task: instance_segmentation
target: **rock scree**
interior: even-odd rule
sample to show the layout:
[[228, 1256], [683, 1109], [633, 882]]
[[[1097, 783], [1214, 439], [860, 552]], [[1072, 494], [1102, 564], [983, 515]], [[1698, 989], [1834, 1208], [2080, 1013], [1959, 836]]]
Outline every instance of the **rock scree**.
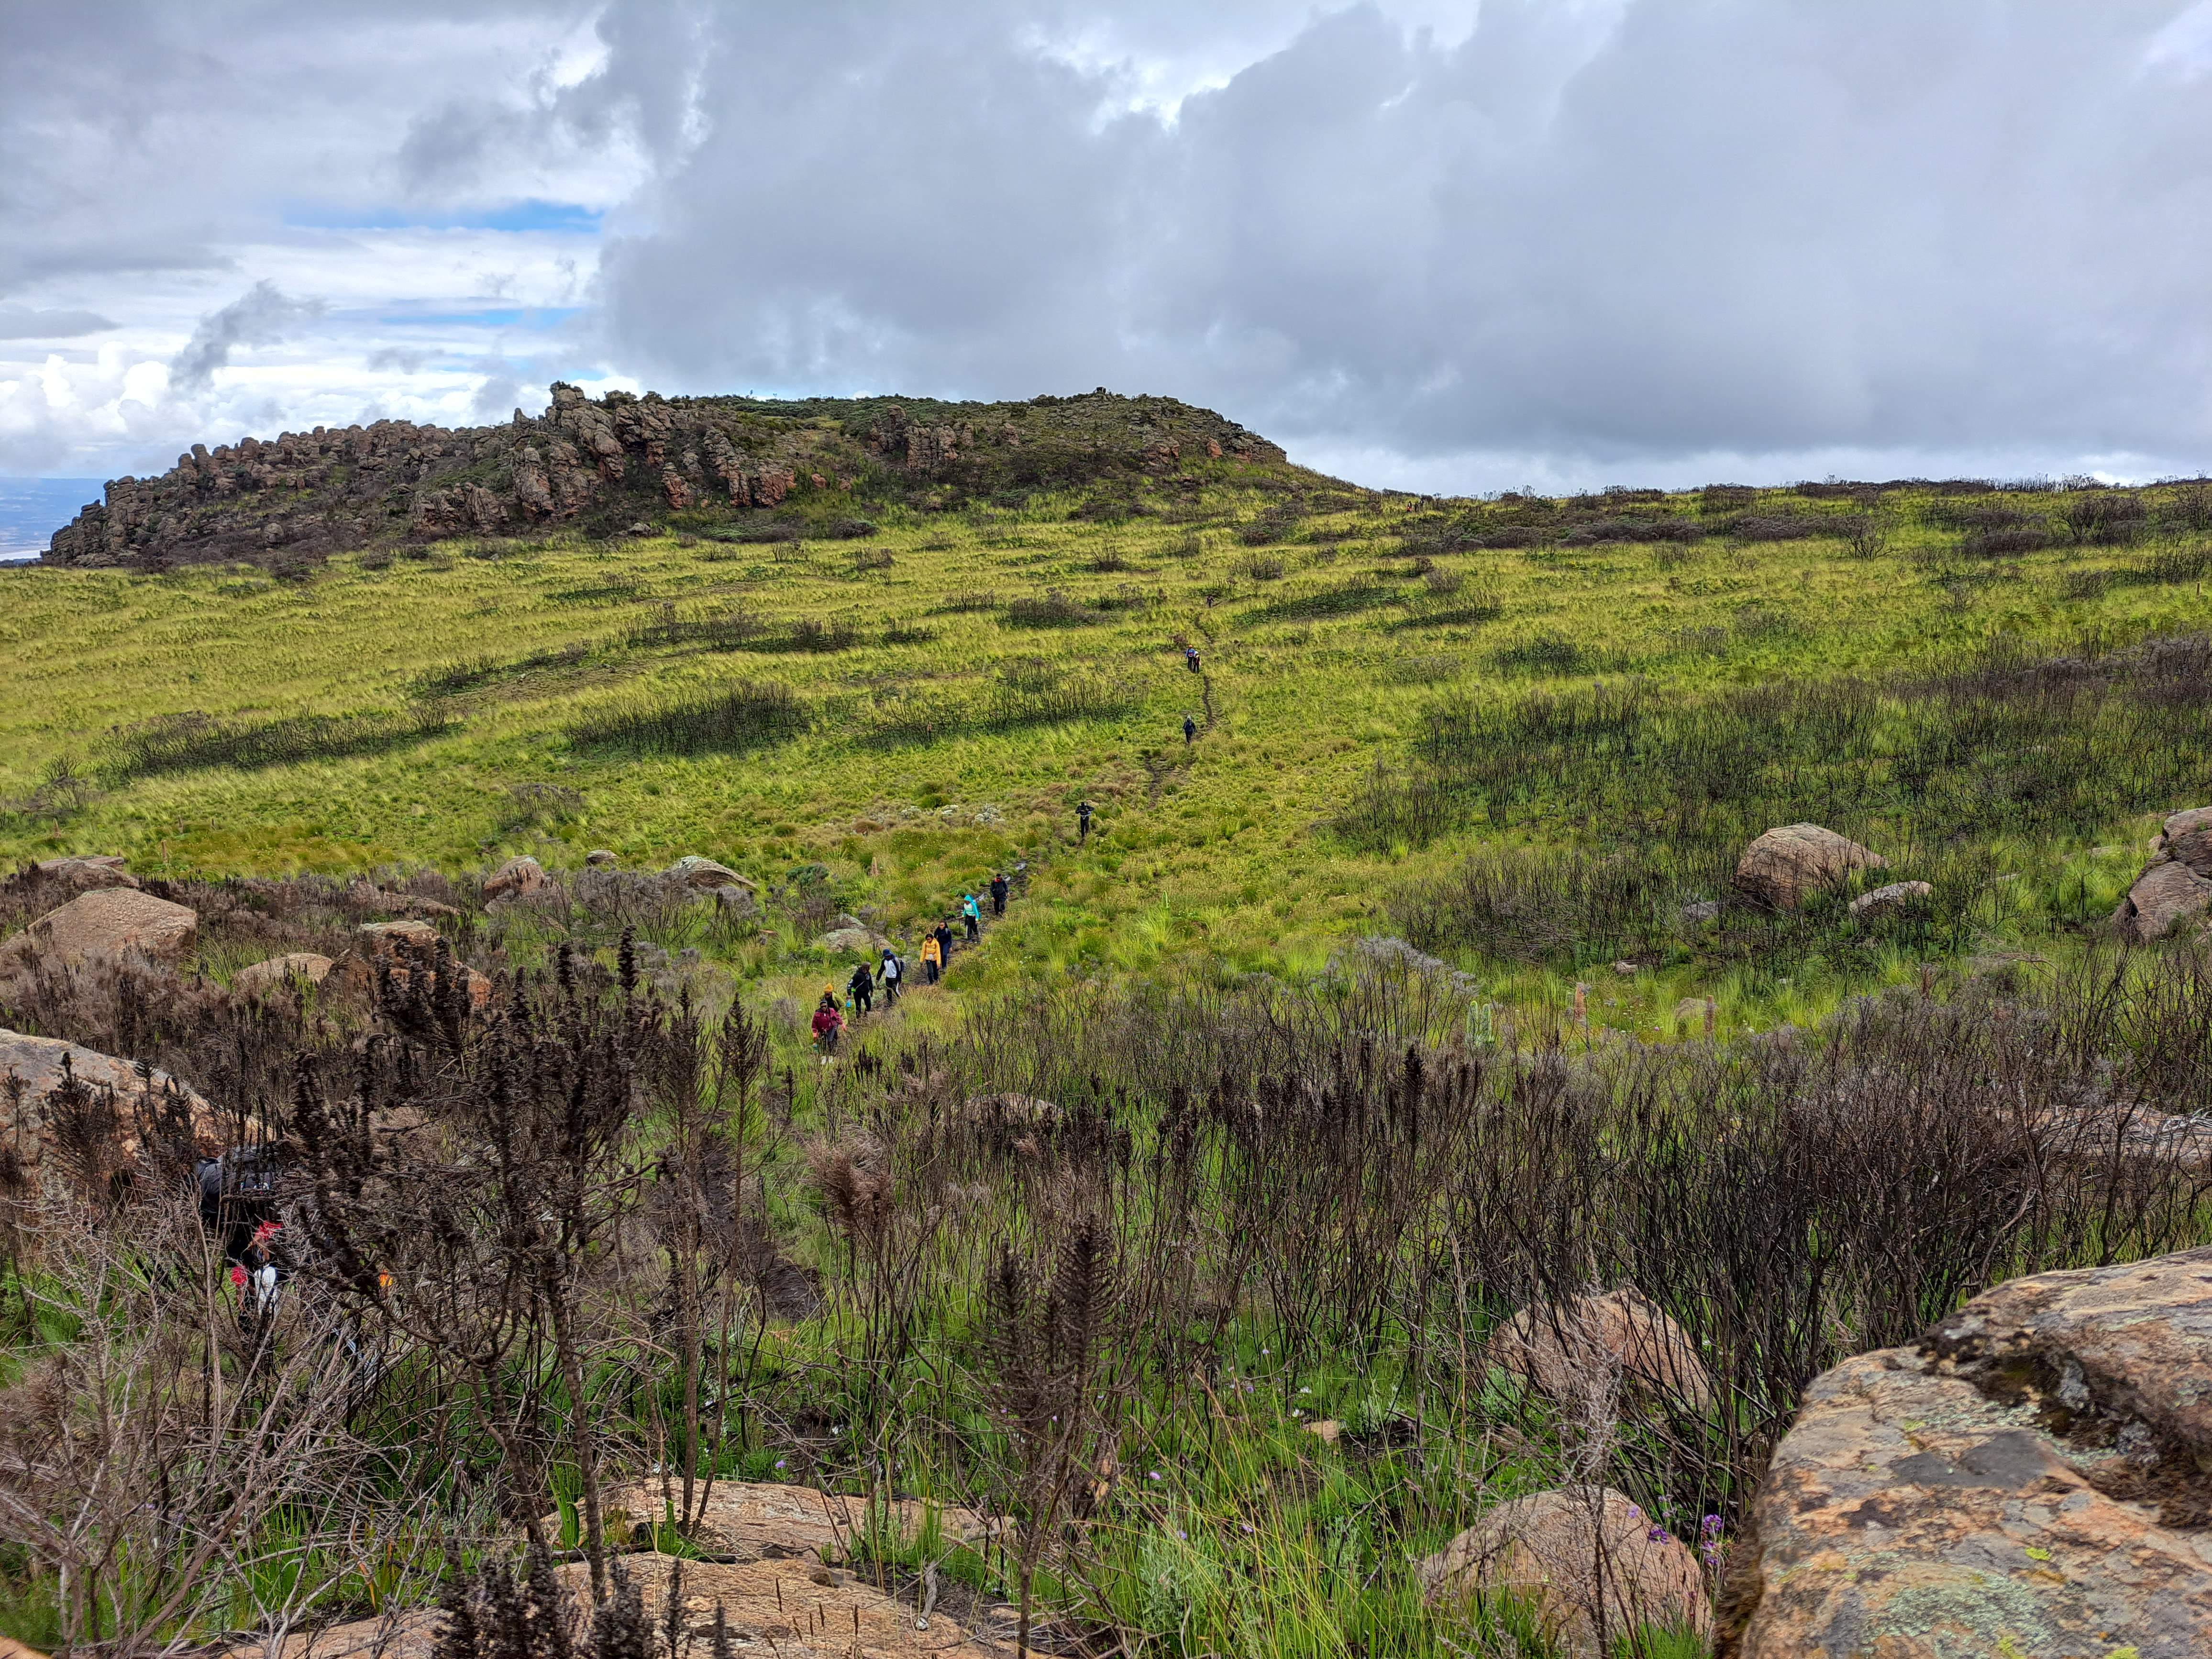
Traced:
[[1972, 1299], [1913, 1346], [1860, 1354], [1816, 1379], [1773, 1457], [1723, 1594], [1722, 1655], [1749, 1659], [1806, 1655], [1917, 1659], [2015, 1652], [2058, 1659], [2175, 1659], [2212, 1653], [2212, 1248], [2122, 1266], [2051, 1273], [2008, 1282]]

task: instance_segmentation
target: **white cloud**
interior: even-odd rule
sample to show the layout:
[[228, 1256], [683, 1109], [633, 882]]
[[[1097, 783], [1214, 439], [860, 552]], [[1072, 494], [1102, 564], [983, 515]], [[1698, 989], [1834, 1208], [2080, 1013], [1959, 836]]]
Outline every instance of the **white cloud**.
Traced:
[[[2212, 294], [2201, 281], [2212, 219], [2212, 0], [2005, 0], [1938, 8], [1904, 0], [1398, 0], [1347, 7], [1297, 0], [977, 0], [953, 8], [659, 0], [489, 0], [471, 3], [88, 1], [11, 13], [0, 100], [0, 467], [84, 472], [156, 466], [189, 441], [386, 414], [464, 422], [565, 377], [665, 389], [1016, 395], [1106, 384], [1210, 402], [1338, 471], [1449, 489], [1954, 471], [2193, 470], [2212, 459]], [[321, 315], [234, 310], [260, 292], [325, 302]]]

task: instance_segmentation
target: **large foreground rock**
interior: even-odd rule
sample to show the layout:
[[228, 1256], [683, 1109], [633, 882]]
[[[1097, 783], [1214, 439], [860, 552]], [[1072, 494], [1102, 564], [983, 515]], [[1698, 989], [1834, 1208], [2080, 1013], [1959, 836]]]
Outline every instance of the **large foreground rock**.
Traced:
[[1862, 845], [1815, 823], [1803, 823], [1766, 830], [1751, 843], [1739, 861], [1734, 881], [1741, 890], [1778, 908], [1797, 908], [1817, 892], [1842, 884], [1860, 870], [1887, 868], [1887, 860]]
[[222, 1129], [214, 1109], [196, 1091], [156, 1070], [142, 1081], [133, 1063], [60, 1040], [0, 1030], [0, 1160], [11, 1157], [33, 1192], [52, 1171], [58, 1126], [54, 1121], [55, 1093], [68, 1076], [96, 1090], [112, 1091], [117, 1133], [109, 1148], [121, 1164], [136, 1158], [142, 1148], [138, 1124], [166, 1109], [173, 1088], [187, 1115], [196, 1151], [207, 1155], [220, 1152]]
[[1815, 1380], [1761, 1487], [1729, 1595], [1724, 1651], [1748, 1659], [1805, 1655], [1930, 1659], [1969, 1653], [2168, 1659], [2212, 1653], [2212, 1259], [2203, 1249], [2129, 1266], [2037, 1275], [1992, 1289], [1933, 1329], [1919, 1346], [1860, 1355]]
[[1492, 1335], [1486, 1355], [1488, 1363], [1523, 1378], [1558, 1401], [1571, 1401], [1598, 1393], [1610, 1395], [1623, 1386], [1666, 1404], [1702, 1413], [1711, 1411], [1717, 1394], [1711, 1375], [1688, 1334], [1661, 1309], [1631, 1286], [1603, 1293], [1582, 1295], [1564, 1304], [1537, 1304], [1523, 1310]]
[[0, 973], [34, 964], [113, 963], [132, 956], [173, 965], [190, 954], [197, 943], [198, 915], [193, 910], [131, 888], [114, 887], [86, 892], [33, 921], [25, 931], [0, 947]]
[[1607, 1487], [1578, 1486], [1549, 1491], [1502, 1504], [1416, 1568], [1426, 1602], [1443, 1610], [1462, 1607], [1478, 1595], [1512, 1595], [1528, 1607], [1549, 1638], [1577, 1659], [1595, 1659], [1642, 1626], [1685, 1627], [1709, 1634], [1712, 1624], [1704, 1576], [1692, 1550], [1650, 1520], [1625, 1494]]
[[2116, 933], [2126, 943], [2142, 945], [2165, 937], [2184, 923], [2204, 915], [2212, 907], [2212, 808], [2197, 808], [2169, 815], [2152, 846], [2152, 856], [2112, 917]]
[[682, 885], [701, 890], [711, 890], [727, 886], [736, 886], [749, 892], [756, 890], [756, 883], [721, 864], [696, 854], [681, 857], [664, 872], [666, 878]]
[[[354, 956], [347, 969], [348, 980], [362, 991], [374, 982], [378, 962], [389, 962], [394, 982], [404, 988], [414, 967], [434, 963], [440, 937], [435, 927], [416, 919], [362, 925], [356, 929]], [[494, 987], [487, 975], [456, 960], [454, 965], [465, 977], [471, 1006], [478, 1010], [489, 1005]]]

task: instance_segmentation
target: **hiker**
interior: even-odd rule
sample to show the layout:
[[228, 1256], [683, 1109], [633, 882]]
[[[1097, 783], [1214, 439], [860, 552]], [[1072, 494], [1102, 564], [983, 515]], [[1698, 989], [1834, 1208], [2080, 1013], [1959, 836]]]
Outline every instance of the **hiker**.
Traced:
[[1194, 742], [1198, 728], [1193, 716], [1187, 712], [1182, 723], [1182, 728], [1188, 749]]
[[939, 922], [933, 936], [939, 948], [940, 960], [948, 970], [954, 948], [953, 935], [950, 919]]
[[895, 1006], [897, 1001], [904, 970], [902, 962], [887, 943], [883, 948], [881, 963], [878, 970], [887, 1008]]
[[966, 939], [970, 944], [980, 940], [981, 925], [981, 911], [979, 902], [975, 894], [969, 892], [962, 895], [961, 913], [964, 925]]
[[1093, 810], [1091, 803], [1086, 799], [1079, 804], [1078, 815], [1079, 829], [1079, 843], [1086, 843], [1091, 830]]
[[825, 988], [811, 1023], [817, 1047], [825, 1064], [836, 1053], [839, 1034], [844, 1024], [843, 1017], [837, 1006], [834, 992]]
[[1011, 885], [1003, 872], [995, 872], [989, 884], [989, 891], [995, 917], [1003, 917]]
[[1195, 675], [1201, 672], [1200, 654], [1194, 646], [1187, 645], [1184, 648], [1186, 665], [1188, 671]]
[[937, 931], [933, 930], [926, 935], [921, 949], [921, 958], [924, 969], [926, 983], [933, 985], [939, 982], [944, 959], [944, 951]]
[[857, 1013], [862, 1015], [872, 1014], [874, 987], [871, 967], [865, 958], [855, 967], [847, 986]]
[[274, 1309], [283, 1273], [278, 1257], [282, 1224], [274, 1204], [277, 1167], [273, 1146], [235, 1147], [222, 1158], [202, 1159], [196, 1165], [200, 1221], [209, 1234], [221, 1236], [228, 1278], [240, 1294], [237, 1316], [242, 1329]]

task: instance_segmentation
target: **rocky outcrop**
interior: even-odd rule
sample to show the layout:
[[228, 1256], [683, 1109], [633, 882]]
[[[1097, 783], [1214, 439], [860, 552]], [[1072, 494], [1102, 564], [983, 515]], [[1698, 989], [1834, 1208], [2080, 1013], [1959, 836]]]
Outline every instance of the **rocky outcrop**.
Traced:
[[2012, 1281], [1972, 1300], [1913, 1347], [1862, 1354], [1815, 1380], [1759, 1491], [1727, 1598], [1725, 1653], [1756, 1659], [1811, 1654], [1921, 1659], [1970, 1652], [2177, 1659], [2212, 1650], [2212, 1249], [2124, 1266], [2050, 1273]]
[[2126, 943], [2143, 945], [2162, 938], [2212, 910], [2212, 806], [2180, 811], [2167, 817], [2152, 846], [2152, 856], [2112, 917], [2115, 932]]
[[112, 963], [135, 957], [172, 965], [189, 955], [197, 943], [198, 915], [189, 908], [153, 896], [132, 886], [105, 888], [86, 892], [33, 921], [25, 931], [0, 947], [0, 974], [24, 969], [33, 964]]
[[66, 566], [155, 568], [183, 561], [247, 559], [278, 566], [407, 538], [525, 535], [571, 524], [605, 533], [681, 513], [775, 510], [804, 490], [927, 495], [945, 483], [978, 489], [1073, 484], [1116, 474], [1158, 474], [1204, 452], [1238, 462], [1284, 464], [1281, 449], [1218, 415], [1166, 399], [1097, 394], [1005, 404], [824, 399], [791, 403], [737, 398], [669, 398], [613, 391], [595, 400], [574, 386], [555, 383], [544, 414], [488, 428], [451, 429], [390, 421], [194, 448], [160, 477], [118, 479], [53, 538], [46, 562]]
[[1625, 1389], [1657, 1403], [1703, 1414], [1712, 1410], [1716, 1387], [1693, 1340], [1670, 1316], [1632, 1286], [1582, 1296], [1563, 1304], [1538, 1304], [1523, 1310], [1492, 1335], [1486, 1355], [1487, 1363], [1528, 1382], [1557, 1401], [1575, 1401], [1597, 1393], [1609, 1396]]
[[[161, 1125], [188, 1133], [197, 1151], [207, 1154], [220, 1151], [221, 1129], [215, 1109], [199, 1094], [161, 1072], [150, 1070], [143, 1079], [132, 1062], [53, 1038], [28, 1036], [0, 1028], [0, 1164], [9, 1164], [33, 1193], [51, 1169], [58, 1146], [64, 1159], [110, 1158], [125, 1169], [140, 1152], [142, 1129]], [[65, 1086], [72, 1080], [91, 1092], [71, 1099]], [[98, 1179], [110, 1171], [96, 1169], [78, 1172]]]
[[1547, 1638], [1575, 1659], [1598, 1659], [1642, 1627], [1687, 1628], [1705, 1635], [1712, 1626], [1705, 1579], [1694, 1553], [1620, 1492], [1607, 1487], [1578, 1486], [1548, 1491], [1501, 1504], [1415, 1569], [1429, 1605], [1448, 1612], [1480, 1596], [1512, 1596], [1526, 1607]]
[[1860, 870], [1887, 868], [1887, 860], [1863, 846], [1820, 825], [1806, 823], [1769, 830], [1755, 839], [1742, 854], [1734, 878], [1738, 889], [1777, 908], [1797, 908], [1815, 893], [1840, 885]]

